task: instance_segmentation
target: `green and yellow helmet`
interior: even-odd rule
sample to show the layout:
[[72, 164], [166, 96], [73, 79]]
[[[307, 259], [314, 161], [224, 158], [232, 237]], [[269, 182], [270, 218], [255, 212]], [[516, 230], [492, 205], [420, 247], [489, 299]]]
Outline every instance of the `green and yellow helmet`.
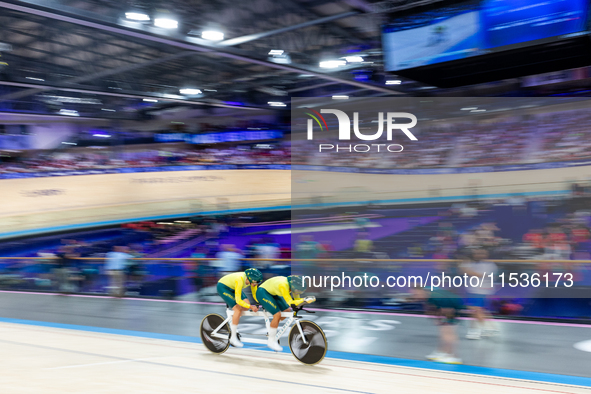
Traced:
[[247, 279], [252, 283], [261, 283], [263, 280], [263, 275], [258, 269], [254, 268], [250, 268], [245, 271], [245, 272]]
[[287, 277], [290, 288], [290, 290], [297, 293], [301, 293], [305, 292], [306, 288], [307, 288], [301, 276], [297, 275], [292, 275]]

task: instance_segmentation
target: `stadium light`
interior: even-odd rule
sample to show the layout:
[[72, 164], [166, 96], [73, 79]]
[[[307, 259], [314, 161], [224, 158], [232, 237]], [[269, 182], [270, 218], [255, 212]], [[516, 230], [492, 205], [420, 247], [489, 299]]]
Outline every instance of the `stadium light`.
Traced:
[[277, 55], [278, 56], [283, 54], [285, 52], [282, 50], [270, 50], [268, 54], [268, 55], [275, 56]]
[[323, 61], [319, 63], [319, 67], [324, 68], [337, 68], [337, 67], [346, 65], [346, 61], [344, 60], [331, 60], [327, 61]]
[[127, 19], [135, 21], [148, 21], [150, 20], [150, 16], [144, 13], [136, 12], [126, 12], [125, 15]]
[[112, 135], [102, 134], [93, 134], [93, 137], [108, 138], [112, 137], [110, 136]]
[[178, 28], [178, 21], [172, 19], [164, 18], [156, 18], [154, 21], [154, 25], [161, 28], [168, 29], [174, 29]]
[[471, 113], [486, 112], [486, 109], [474, 109], [470, 111]]
[[479, 108], [477, 107], [465, 107], [460, 109], [463, 111], [471, 111], [476, 110]]
[[333, 95], [332, 98], [335, 99], [349, 99], [349, 96], [345, 95]]
[[399, 85], [403, 82], [400, 80], [387, 80], [385, 84], [388, 85]]
[[286, 105], [285, 103], [281, 102], [268, 102], [268, 105], [278, 107], [285, 107]]
[[26, 77], [26, 79], [38, 81], [45, 81], [44, 79], [40, 78], [30, 77]]
[[207, 40], [216, 41], [220, 41], [224, 39], [224, 33], [217, 31], [213, 31], [207, 30], [209, 31], [203, 31], [202, 34], [202, 38]]
[[363, 57], [359, 56], [348, 56], [344, 59], [349, 63], [357, 63], [362, 62], [364, 61]]
[[183, 88], [185, 89], [180, 89], [179, 92], [184, 95], [194, 95], [201, 94], [202, 92], [201, 90], [192, 88]]
[[74, 110], [62, 109], [60, 109], [59, 114], [69, 116], [79, 116], [79, 115], [78, 111]]
[[144, 98], [143, 101], [146, 102], [151, 102], [156, 103], [159, 101], [155, 99]]
[[103, 108], [100, 110], [108, 112], [116, 112], [116, 111], [115, 109], [111, 109]]

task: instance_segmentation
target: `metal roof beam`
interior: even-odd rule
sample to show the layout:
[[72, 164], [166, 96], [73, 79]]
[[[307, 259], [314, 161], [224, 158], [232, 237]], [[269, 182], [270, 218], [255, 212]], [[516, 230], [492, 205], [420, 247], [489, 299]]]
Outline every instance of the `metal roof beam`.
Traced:
[[[67, 48], [59, 52], [53, 52], [46, 50], [35, 48], [30, 48], [29, 45], [40, 40], [39, 35], [34, 34], [20, 30], [16, 30], [12, 28], [5, 28], [2, 30], [22, 35], [27, 37], [31, 37], [32, 39], [26, 43], [18, 44], [18, 46], [28, 50], [30, 50], [46, 54], [38, 58], [31, 58], [32, 61], [43, 61], [49, 58], [57, 56], [65, 58], [82, 63], [85, 61], [81, 59], [68, 56], [76, 51], [81, 52], [86, 52], [101, 56], [105, 55], [99, 52], [93, 51], [86, 48], [79, 48], [72, 44], [54, 40], [53, 38], [43, 38], [42, 42], [47, 43], [56, 44]], [[142, 54], [135, 54], [134, 57], [141, 59], [152, 59], [142, 56], [138, 56]], [[124, 48], [126, 47], [117, 45], [117, 47]]]
[[327, 82], [325, 83], [319, 84], [301, 87], [292, 89], [287, 92], [292, 93], [303, 91], [312, 90], [318, 88], [334, 85], [339, 83], [335, 82]]
[[[367, 40], [367, 37], [362, 36], [358, 34], [358, 32], [353, 29], [343, 27], [341, 24], [335, 23], [327, 23], [327, 29], [331, 30], [334, 34], [349, 42], [355, 43], [355, 40], [351, 40], [351, 37], [354, 37], [358, 40]], [[311, 10], [300, 3], [296, 1], [290, 0], [281, 0], [286, 7], [289, 7], [296, 11], [310, 13], [317, 16], [321, 16], [321, 14], [315, 11]], [[360, 15], [364, 15], [360, 8], [357, 8], [354, 12], [355, 14], [349, 16]], [[313, 2], [311, 5], [312, 7], [317, 6]]]
[[[139, 99], [150, 98], [161, 100], [165, 102], [173, 102], [188, 105], [199, 105], [248, 110], [268, 110], [268, 108], [264, 108], [240, 106], [235, 106], [226, 104], [206, 102], [207, 101], [200, 101], [186, 100], [178, 98], [171, 98], [146, 94], [145, 95], [129, 93], [117, 93], [98, 91], [81, 88], [51, 87], [50, 90], [55, 90], [78, 93], [105, 96]], [[33, 88], [26, 91], [40, 89], [41, 91], [46, 90], [44, 85], [36, 85], [23, 83], [4, 81], [0, 81], [0, 85], [3, 85], [16, 87]]]
[[359, 11], [350, 11], [352, 12], [347, 12], [329, 16], [309, 21], [294, 25], [259, 33], [252, 34], [240, 37], [238, 37], [226, 40], [218, 44], [221, 46], [230, 46], [239, 45], [248, 42], [257, 40], [271, 36], [295, 30], [329, 22], [339, 19], [345, 18], [359, 14]]
[[[195, 52], [191, 51], [183, 51], [175, 54], [145, 62], [138, 63], [114, 69], [107, 70], [89, 75], [66, 80], [65, 83], [70, 84], [76, 84], [106, 77], [112, 75], [128, 72], [136, 69], [146, 67], [176, 59], [195, 55]], [[8, 94], [0, 97], [0, 102], [10, 100], [21, 98], [47, 90], [55, 88], [50, 86], [44, 86], [37, 88]]]
[[[63, 10], [67, 8], [62, 6], [59, 12], [44, 6], [36, 5], [36, 1], [24, 0], [16, 4], [5, 1], [0, 1], [0, 8], [5, 8], [67, 22], [113, 33], [159, 43], [198, 52], [214, 52], [220, 56], [277, 69], [290, 71], [296, 73], [314, 74], [316, 77], [362, 88], [394, 95], [404, 94], [395, 90], [379, 86], [359, 82], [330, 75], [308, 67], [274, 63], [269, 61], [248, 56], [248, 54], [235, 48], [221, 47], [217, 46], [213, 43], [200, 39], [177, 36], [176, 37], [159, 35], [139, 29], [133, 29], [102, 20], [99, 15], [92, 14], [92, 20], [85, 11], [85, 16], [79, 14], [74, 10], [68, 7], [68, 12]], [[26, 6], [22, 4], [31, 4]]]

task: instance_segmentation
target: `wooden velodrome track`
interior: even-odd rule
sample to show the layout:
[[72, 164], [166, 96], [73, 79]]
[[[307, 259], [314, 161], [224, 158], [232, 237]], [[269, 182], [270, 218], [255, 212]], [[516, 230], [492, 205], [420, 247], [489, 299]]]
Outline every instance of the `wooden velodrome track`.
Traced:
[[212, 355], [200, 344], [141, 337], [7, 323], [0, 323], [0, 344], [5, 356], [0, 359], [0, 386], [5, 394], [116, 393], [218, 393], [222, 392], [293, 393], [437, 393], [590, 393], [589, 389], [575, 386], [422, 369], [326, 358], [321, 364], [312, 367], [300, 364], [289, 354], [249, 349], [231, 349], [223, 355]]
[[12, 231], [32, 230], [42, 228], [151, 217], [184, 214], [217, 209], [222, 205], [230, 209], [269, 207], [290, 204], [291, 192], [291, 180], [288, 170], [215, 170], [211, 171], [178, 171], [120, 174], [89, 175], [0, 180], [0, 200], [4, 202], [0, 208], [0, 217], [5, 229]]
[[117, 174], [62, 176], [0, 180], [0, 219], [8, 231], [1, 231], [0, 236], [17, 235], [13, 232], [68, 226], [135, 220], [222, 210], [269, 209], [309, 204], [316, 197], [322, 197], [323, 202], [333, 204], [371, 200], [406, 202], [443, 199], [449, 201], [464, 197], [477, 187], [480, 196], [501, 196], [516, 193], [533, 193], [537, 195], [563, 193], [568, 191], [570, 181], [587, 178], [589, 166], [569, 167], [569, 180], [564, 179], [564, 169], [554, 169], [467, 174], [395, 175], [346, 173], [321, 171], [253, 170], [173, 171]]

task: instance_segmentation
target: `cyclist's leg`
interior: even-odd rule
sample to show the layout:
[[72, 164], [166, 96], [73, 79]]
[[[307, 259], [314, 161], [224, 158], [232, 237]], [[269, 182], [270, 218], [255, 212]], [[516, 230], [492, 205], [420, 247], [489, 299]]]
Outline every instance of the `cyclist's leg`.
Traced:
[[279, 322], [284, 320], [285, 318], [281, 316], [281, 313], [289, 310], [289, 308], [290, 308], [282, 297], [276, 296], [272, 296], [275, 305], [273, 318], [270, 324], [271, 328], [277, 328], [279, 324]]
[[[217, 291], [221, 298], [225, 301], [229, 308], [236, 312], [233, 314], [232, 323], [234, 324], [238, 324], [240, 319], [241, 312], [247, 309], [237, 304], [234, 290], [223, 284], [218, 282], [217, 287]], [[249, 302], [243, 291], [241, 295], [243, 301]]]
[[[232, 318], [232, 322], [230, 325], [231, 331], [231, 335], [230, 342], [233, 346], [237, 347], [241, 347], [244, 345], [238, 340], [237, 333], [237, 329], [240, 319], [242, 311], [246, 309], [237, 304], [235, 299], [235, 295], [233, 290], [227, 286], [223, 284], [218, 282], [217, 287], [218, 293], [230, 308], [232, 308], [234, 312]], [[243, 300], [247, 298], [243, 292], [241, 296]]]
[[216, 287], [218, 295], [222, 298], [229, 308], [233, 309], [235, 305], [237, 305], [235, 298], [234, 291], [234, 290], [223, 284], [218, 282]]
[[[232, 324], [237, 325], [239, 324], [240, 319], [242, 312], [247, 310], [247, 308], [241, 306], [236, 303], [232, 308], [234, 312], [232, 320]], [[242, 292], [241, 295], [242, 300], [248, 303], [249, 303], [248, 299], [245, 294], [246, 293]]]
[[[284, 297], [275, 297], [277, 304], [279, 308], [282, 312], [286, 312], [289, 311], [290, 307], [287, 303], [283, 298]], [[279, 314], [280, 318], [280, 322], [281, 321], [285, 320], [285, 317], [281, 317]]]
[[265, 309], [269, 313], [273, 314], [273, 318], [270, 324], [268, 331], [268, 347], [276, 351], [282, 351], [282, 347], [277, 343], [275, 339], [277, 332], [278, 325], [281, 318], [281, 310], [276, 299], [263, 288], [258, 288], [256, 295], [258, 300]]
[[271, 328], [277, 328], [281, 317], [281, 309], [276, 297], [273, 296], [264, 289], [259, 287], [256, 294], [258, 300], [267, 312], [271, 313], [273, 315], [273, 319], [271, 322]]

